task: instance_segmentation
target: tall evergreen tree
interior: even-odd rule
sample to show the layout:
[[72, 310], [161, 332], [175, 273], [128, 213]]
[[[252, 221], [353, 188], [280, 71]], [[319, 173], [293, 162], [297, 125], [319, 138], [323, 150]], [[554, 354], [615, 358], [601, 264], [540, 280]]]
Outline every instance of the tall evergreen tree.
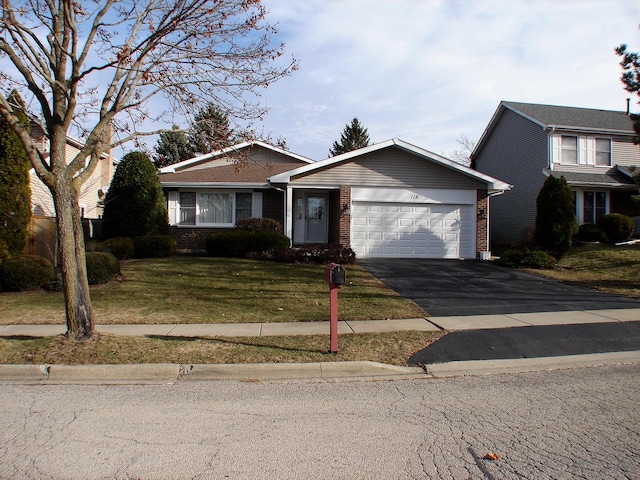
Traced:
[[370, 141], [367, 129], [362, 126], [357, 118], [354, 118], [350, 125], [346, 125], [339, 142], [335, 141], [329, 152], [329, 156], [334, 156], [365, 147], [370, 145]]
[[[631, 52], [627, 50], [627, 45], [623, 44], [615, 49], [617, 55], [621, 57], [620, 65], [623, 70], [621, 77], [621, 79], [627, 91], [636, 95], [636, 96], [640, 96], [640, 54], [636, 52]], [[636, 135], [635, 143], [640, 143], [640, 115], [636, 114], [630, 113], [630, 117], [633, 122]]]
[[155, 164], [157, 168], [161, 168], [170, 165], [192, 158], [195, 154], [187, 136], [183, 131], [179, 130], [177, 126], [174, 126], [173, 130], [161, 133], [157, 144], [155, 148], [156, 153], [153, 158]]
[[559, 259], [571, 249], [572, 237], [579, 231], [575, 212], [575, 204], [573, 194], [564, 177], [557, 178], [551, 175], [547, 178], [538, 195], [536, 203], [537, 207], [534, 241], [537, 246]]
[[[28, 227], [31, 219], [31, 193], [29, 172], [31, 165], [23, 143], [13, 129], [4, 120], [0, 120], [0, 242], [6, 244], [8, 253], [12, 256], [21, 254], [27, 242]], [[30, 123], [25, 106], [19, 94], [14, 89], [6, 100], [13, 107], [15, 114], [26, 131], [30, 131]]]
[[234, 133], [230, 126], [227, 114], [214, 105], [210, 103], [196, 114], [188, 135], [190, 148], [195, 154], [200, 155], [216, 151], [231, 146], [234, 142]]
[[103, 229], [106, 237], [135, 237], [149, 234], [166, 233], [168, 229], [168, 220], [166, 203], [155, 167], [147, 155], [141, 152], [131, 152], [123, 157], [116, 170], [106, 197], [103, 218]]

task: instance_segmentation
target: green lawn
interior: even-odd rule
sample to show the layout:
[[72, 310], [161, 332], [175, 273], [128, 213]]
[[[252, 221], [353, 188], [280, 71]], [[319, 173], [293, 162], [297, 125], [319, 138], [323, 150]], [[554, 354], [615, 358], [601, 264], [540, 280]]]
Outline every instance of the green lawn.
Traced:
[[533, 272], [558, 280], [601, 291], [634, 298], [640, 298], [640, 244], [624, 246], [617, 246], [601, 244], [579, 246], [573, 249], [559, 261], [557, 267], [552, 270], [534, 270]]
[[[129, 261], [122, 264], [123, 281], [91, 288], [97, 324], [132, 323], [211, 323], [244, 322], [317, 321], [328, 320], [328, 287], [323, 280], [323, 266], [293, 265], [247, 260], [184, 257]], [[174, 363], [258, 363], [366, 360], [405, 366], [407, 358], [443, 336], [444, 332], [394, 332], [379, 334], [360, 334], [340, 335], [338, 355], [326, 355], [329, 344], [329, 335], [275, 337], [174, 339], [99, 335], [87, 342], [76, 342], [63, 336], [43, 338], [0, 338], [0, 363], [60, 364]], [[535, 270], [531, 272], [587, 287], [640, 299], [640, 245], [621, 247], [593, 245], [575, 248], [552, 270]], [[339, 292], [339, 318], [347, 320], [424, 317], [428, 315], [414, 303], [400, 297], [359, 266], [347, 266], [347, 284]], [[0, 324], [23, 323], [64, 323], [62, 293], [42, 292], [0, 293]]]
[[[329, 311], [329, 289], [324, 280], [324, 267], [317, 265], [297, 265], [251, 260], [177, 256], [169, 258], [137, 260], [122, 262], [123, 280], [90, 288], [96, 324], [279, 322], [328, 320]], [[358, 320], [425, 317], [426, 313], [414, 303], [399, 296], [361, 267], [346, 265], [347, 283], [339, 292], [339, 319], [344, 320]], [[64, 307], [62, 293], [38, 291], [32, 292], [0, 294], [0, 324], [64, 324]]]

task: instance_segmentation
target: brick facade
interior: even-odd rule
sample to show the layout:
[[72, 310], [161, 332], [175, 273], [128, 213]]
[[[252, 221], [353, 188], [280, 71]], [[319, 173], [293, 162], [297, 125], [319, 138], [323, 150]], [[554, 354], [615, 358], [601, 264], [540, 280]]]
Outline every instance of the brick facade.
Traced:
[[[232, 230], [232, 228], [190, 227], [186, 227], [170, 226], [168, 234], [176, 240], [178, 251], [188, 253], [203, 253], [206, 249], [205, 242], [207, 237], [213, 233]], [[272, 219], [278, 221], [282, 227], [284, 224], [284, 194], [276, 189], [263, 190], [262, 217]]]
[[477, 190], [477, 209], [476, 214], [477, 218], [476, 231], [476, 250], [479, 256], [481, 252], [489, 251], [488, 238], [489, 205], [488, 194], [486, 190]]
[[339, 193], [339, 203], [340, 207], [339, 214], [339, 235], [338, 242], [342, 248], [350, 248], [351, 205], [351, 185], [341, 185]]

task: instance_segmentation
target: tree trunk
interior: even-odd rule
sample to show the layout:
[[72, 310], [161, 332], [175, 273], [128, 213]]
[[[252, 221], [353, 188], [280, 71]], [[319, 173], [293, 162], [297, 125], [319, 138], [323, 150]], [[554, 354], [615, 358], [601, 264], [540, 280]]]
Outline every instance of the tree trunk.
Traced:
[[67, 325], [67, 334], [77, 339], [88, 339], [95, 333], [93, 322], [93, 311], [90, 298], [86, 266], [86, 260], [84, 238], [77, 192], [69, 179], [59, 178], [56, 187], [53, 191], [54, 202], [57, 214], [57, 228], [59, 243]]

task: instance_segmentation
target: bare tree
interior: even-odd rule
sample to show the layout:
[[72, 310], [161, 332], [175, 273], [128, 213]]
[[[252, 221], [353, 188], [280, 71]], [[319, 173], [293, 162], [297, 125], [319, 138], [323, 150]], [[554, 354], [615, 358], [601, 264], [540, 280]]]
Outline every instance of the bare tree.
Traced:
[[[3, 90], [18, 89], [25, 99], [31, 98], [38, 107], [41, 124], [50, 141], [50, 155], [45, 159], [18, 120], [18, 107], [0, 98], [0, 114], [21, 138], [36, 172], [52, 193], [55, 207], [60, 248], [68, 334], [78, 339], [91, 337], [95, 331], [86, 273], [84, 243], [78, 200], [79, 189], [95, 169], [100, 155], [111, 148], [170, 127], [176, 111], [186, 114], [212, 102], [229, 114], [245, 120], [260, 118], [266, 111], [256, 97], [261, 89], [296, 69], [296, 61], [282, 61], [283, 45], [271, 43], [276, 29], [265, 20], [265, 10], [258, 0], [25, 0], [1, 0], [3, 9], [0, 27], [0, 86]], [[65, 160], [65, 142], [73, 128], [80, 133], [84, 146], [74, 158]]]
[[471, 162], [470, 156], [473, 151], [475, 147], [475, 141], [473, 141], [463, 134], [461, 134], [455, 141], [460, 145], [460, 149], [452, 151], [448, 156], [457, 163], [461, 164], [465, 166], [470, 166]]

